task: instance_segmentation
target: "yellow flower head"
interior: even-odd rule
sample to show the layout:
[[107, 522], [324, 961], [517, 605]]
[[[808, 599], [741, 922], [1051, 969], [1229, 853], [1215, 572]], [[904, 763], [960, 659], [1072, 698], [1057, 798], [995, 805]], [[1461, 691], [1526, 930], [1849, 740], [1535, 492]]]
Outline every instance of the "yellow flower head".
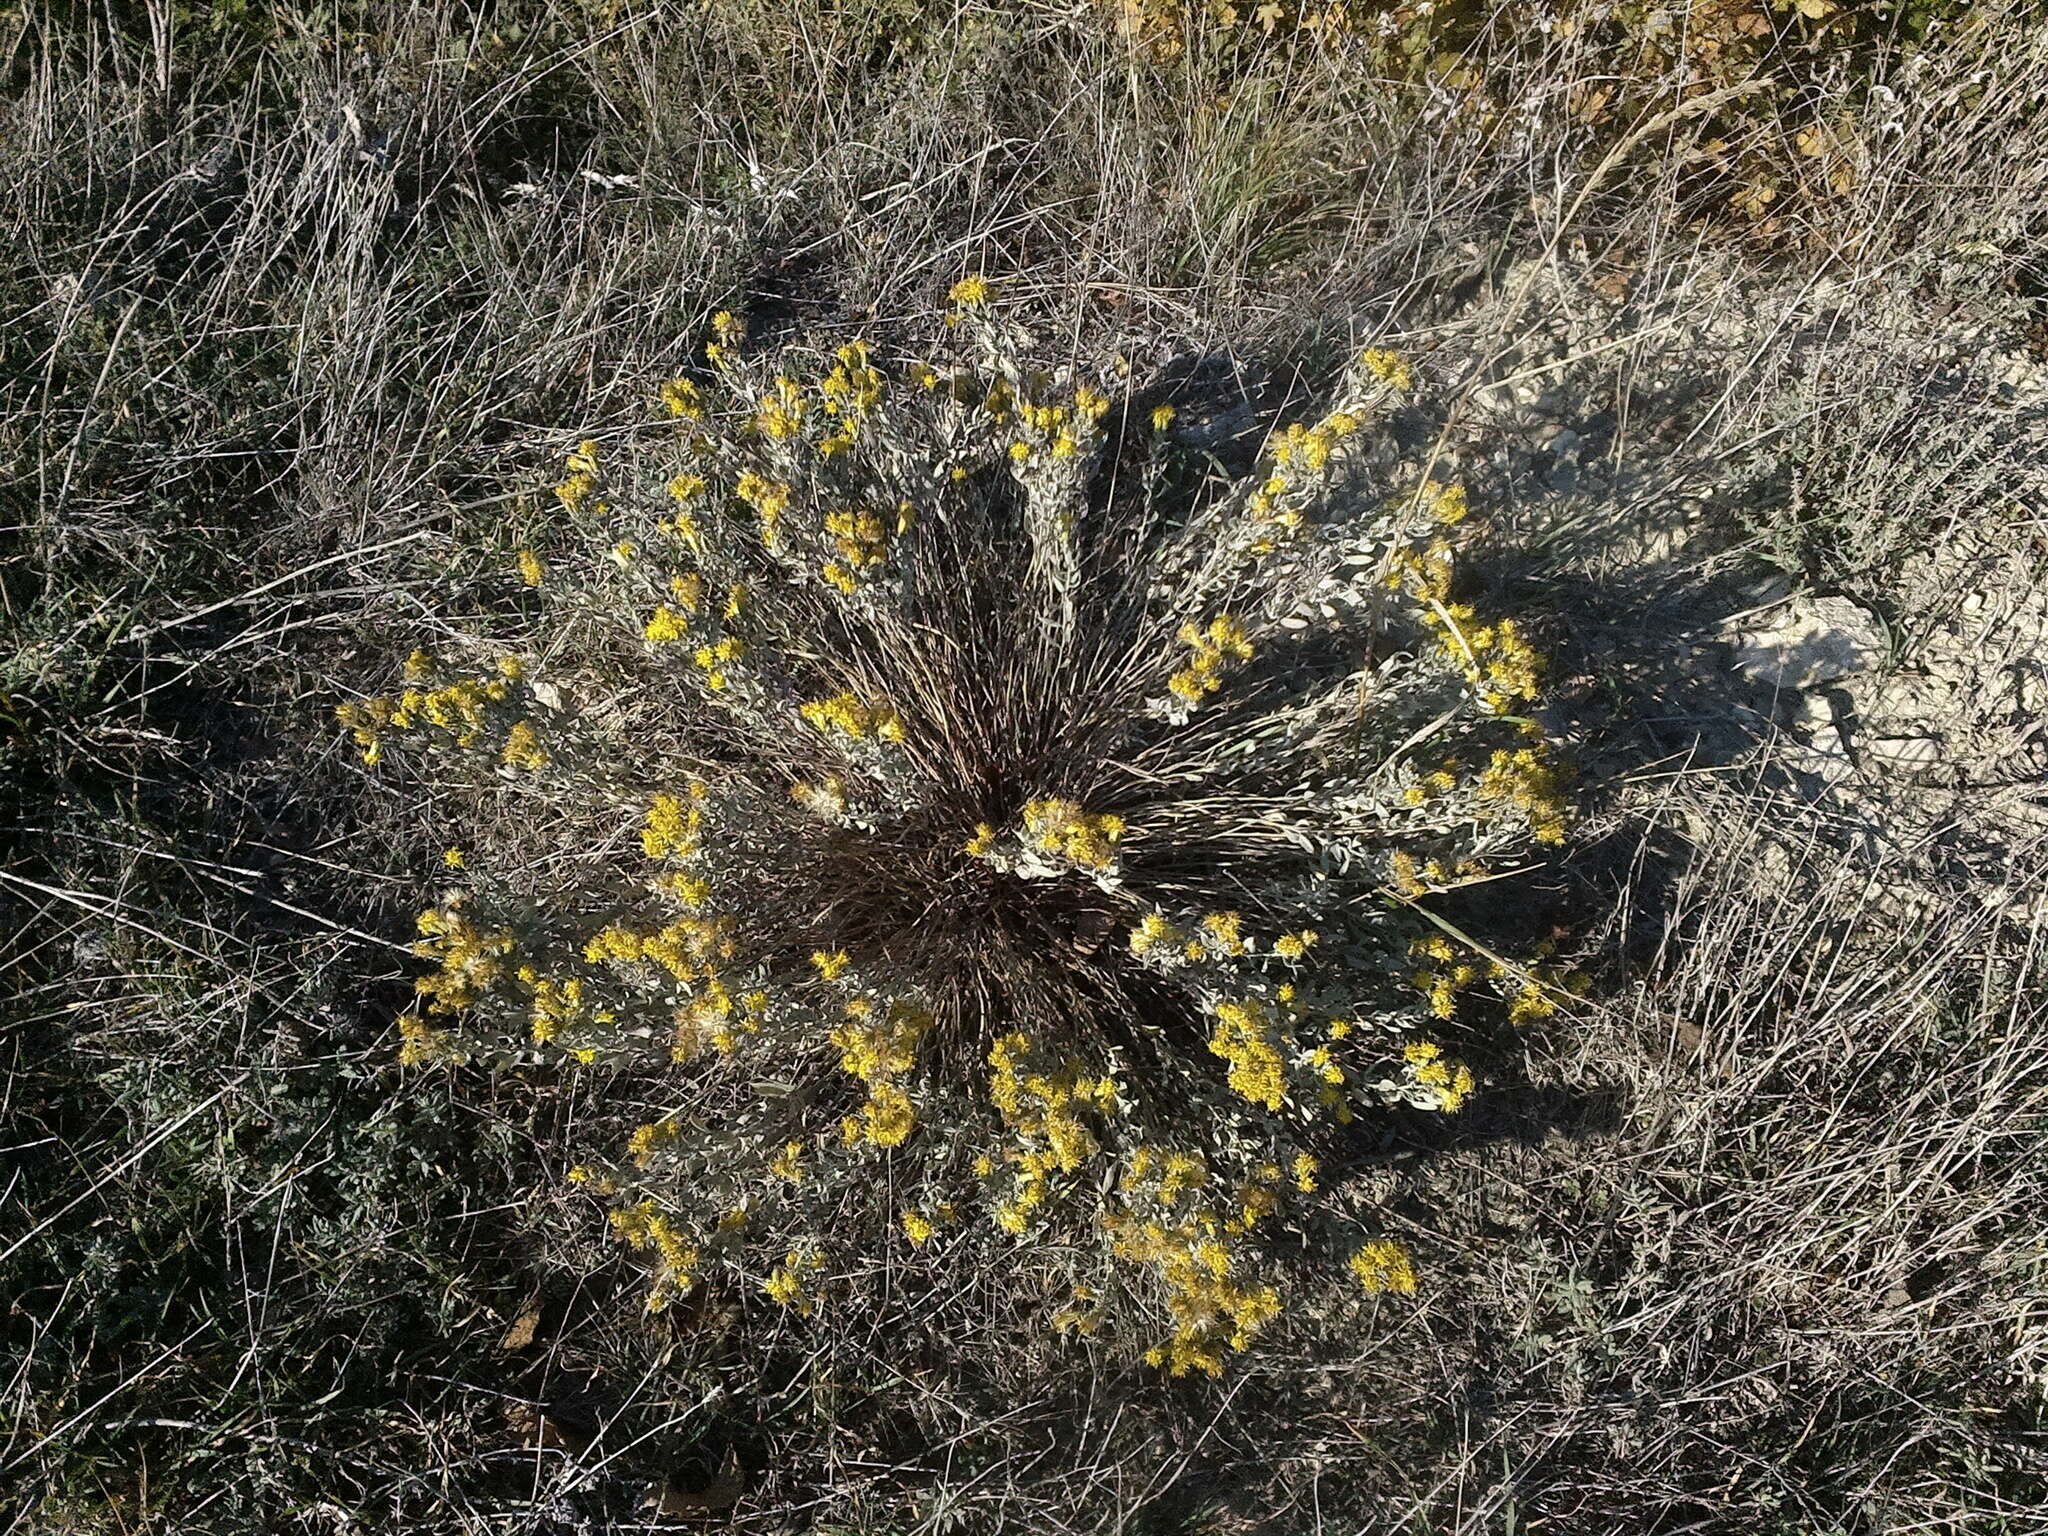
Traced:
[[1399, 353], [1390, 349], [1375, 347], [1366, 349], [1361, 355], [1360, 361], [1371, 374], [1394, 390], [1406, 392], [1413, 387], [1412, 371], [1406, 359]]
[[1407, 1250], [1396, 1242], [1382, 1239], [1368, 1242], [1355, 1252], [1348, 1262], [1348, 1267], [1363, 1289], [1369, 1293], [1414, 1294], [1417, 1288], [1417, 1275]]
[[659, 393], [661, 403], [672, 417], [679, 419], [696, 419], [702, 415], [701, 393], [694, 381], [684, 378], [675, 378], [663, 384]]

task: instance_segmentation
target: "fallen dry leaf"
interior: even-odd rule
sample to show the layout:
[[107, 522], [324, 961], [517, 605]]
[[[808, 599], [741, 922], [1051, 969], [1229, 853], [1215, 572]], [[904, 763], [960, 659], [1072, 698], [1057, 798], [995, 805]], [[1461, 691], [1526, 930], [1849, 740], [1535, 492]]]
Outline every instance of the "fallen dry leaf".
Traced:
[[1634, 280], [1634, 269], [1617, 268], [1593, 279], [1589, 285], [1595, 292], [1611, 301], [1618, 302], [1625, 298]]
[[559, 1450], [571, 1455], [579, 1455], [592, 1445], [591, 1436], [579, 1427], [528, 1404], [516, 1404], [507, 1411], [508, 1422], [530, 1449]]
[[672, 1480], [664, 1480], [651, 1487], [645, 1501], [648, 1511], [656, 1518], [685, 1518], [705, 1512], [729, 1509], [738, 1502], [745, 1489], [744, 1472], [736, 1451], [729, 1450], [718, 1472], [696, 1489], [686, 1489]]
[[497, 1346], [501, 1352], [514, 1352], [528, 1348], [534, 1342], [541, 1316], [540, 1304], [536, 1301], [529, 1304], [509, 1327]]

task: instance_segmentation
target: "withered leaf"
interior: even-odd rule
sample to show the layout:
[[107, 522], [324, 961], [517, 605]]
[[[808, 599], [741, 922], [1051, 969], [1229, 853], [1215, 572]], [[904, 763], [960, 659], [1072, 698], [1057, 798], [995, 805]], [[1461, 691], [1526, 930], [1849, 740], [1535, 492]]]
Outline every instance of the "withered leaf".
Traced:
[[737, 1452], [729, 1449], [718, 1471], [699, 1487], [687, 1488], [672, 1479], [666, 1479], [650, 1488], [645, 1503], [650, 1514], [657, 1518], [680, 1519], [707, 1512], [729, 1509], [738, 1502], [745, 1489], [745, 1477]]
[[515, 1352], [530, 1347], [534, 1341], [541, 1318], [540, 1304], [536, 1301], [529, 1304], [508, 1328], [497, 1346], [501, 1352]]
[[512, 1406], [507, 1413], [507, 1418], [513, 1429], [531, 1449], [560, 1450], [572, 1455], [579, 1455], [591, 1446], [591, 1436], [578, 1426], [532, 1405], [521, 1403]]

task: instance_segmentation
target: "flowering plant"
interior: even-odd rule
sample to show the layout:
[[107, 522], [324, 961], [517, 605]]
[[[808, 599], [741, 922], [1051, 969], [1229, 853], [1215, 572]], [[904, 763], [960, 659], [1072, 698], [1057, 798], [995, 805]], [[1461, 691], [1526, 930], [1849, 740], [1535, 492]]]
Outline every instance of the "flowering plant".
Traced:
[[[1018, 1249], [1020, 1277], [1060, 1277], [1059, 1327], [1115, 1333], [1171, 1372], [1216, 1372], [1281, 1309], [1265, 1248], [1282, 1214], [1309, 1201], [1345, 1124], [1395, 1106], [1452, 1114], [1474, 1090], [1472, 1073], [1429, 1034], [1467, 988], [1492, 982], [1523, 1019], [1552, 1008], [1552, 983], [1474, 952], [1420, 900], [1563, 833], [1558, 776], [1530, 717], [1538, 661], [1512, 621], [1483, 622], [1453, 596], [1450, 537], [1466, 506], [1456, 486], [1391, 483], [1382, 420], [1415, 386], [1405, 358], [1366, 350], [1323, 415], [1280, 432], [1249, 481], [1192, 472], [1168, 404], [1150, 410], [1075, 369], [1040, 365], [976, 278], [956, 286], [942, 356], [886, 368], [857, 340], [817, 367], [765, 372], [721, 314], [702, 374], [664, 386], [665, 424], [613, 447], [579, 445], [555, 494], [609, 549], [571, 577], [522, 550], [518, 567], [579, 667], [508, 655], [484, 669], [416, 653], [403, 691], [342, 710], [367, 762], [419, 745], [536, 812], [516, 858], [450, 849], [457, 886], [421, 918], [419, 1003], [399, 1024], [407, 1064], [552, 1058], [652, 1072], [672, 1106], [568, 1174], [607, 1202], [619, 1237], [645, 1257], [655, 1311], [721, 1274], [807, 1315], [832, 1293], [836, 1265], [864, 1244], [924, 1249], [982, 1231]], [[1367, 1290], [1413, 1291], [1410, 1255], [1383, 1234], [1356, 1232], [1348, 1266]]]

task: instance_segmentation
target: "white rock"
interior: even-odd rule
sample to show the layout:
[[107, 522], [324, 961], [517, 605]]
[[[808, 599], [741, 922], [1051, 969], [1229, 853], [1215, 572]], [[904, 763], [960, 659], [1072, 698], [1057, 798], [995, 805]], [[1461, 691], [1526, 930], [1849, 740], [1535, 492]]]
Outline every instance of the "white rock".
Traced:
[[1832, 702], [1824, 694], [1816, 693], [1794, 692], [1782, 701], [1784, 716], [1792, 727], [1813, 733], [1835, 726], [1835, 712]]
[[1778, 688], [1816, 687], [1877, 668], [1885, 660], [1889, 649], [1882, 627], [1875, 616], [1844, 597], [1796, 599], [1763, 618], [1768, 627], [1745, 627], [1732, 636], [1736, 648], [1733, 665], [1756, 681]]
[[1892, 770], [1919, 773], [1938, 768], [1944, 760], [1943, 744], [1934, 736], [1877, 738], [1867, 743], [1867, 755]]

